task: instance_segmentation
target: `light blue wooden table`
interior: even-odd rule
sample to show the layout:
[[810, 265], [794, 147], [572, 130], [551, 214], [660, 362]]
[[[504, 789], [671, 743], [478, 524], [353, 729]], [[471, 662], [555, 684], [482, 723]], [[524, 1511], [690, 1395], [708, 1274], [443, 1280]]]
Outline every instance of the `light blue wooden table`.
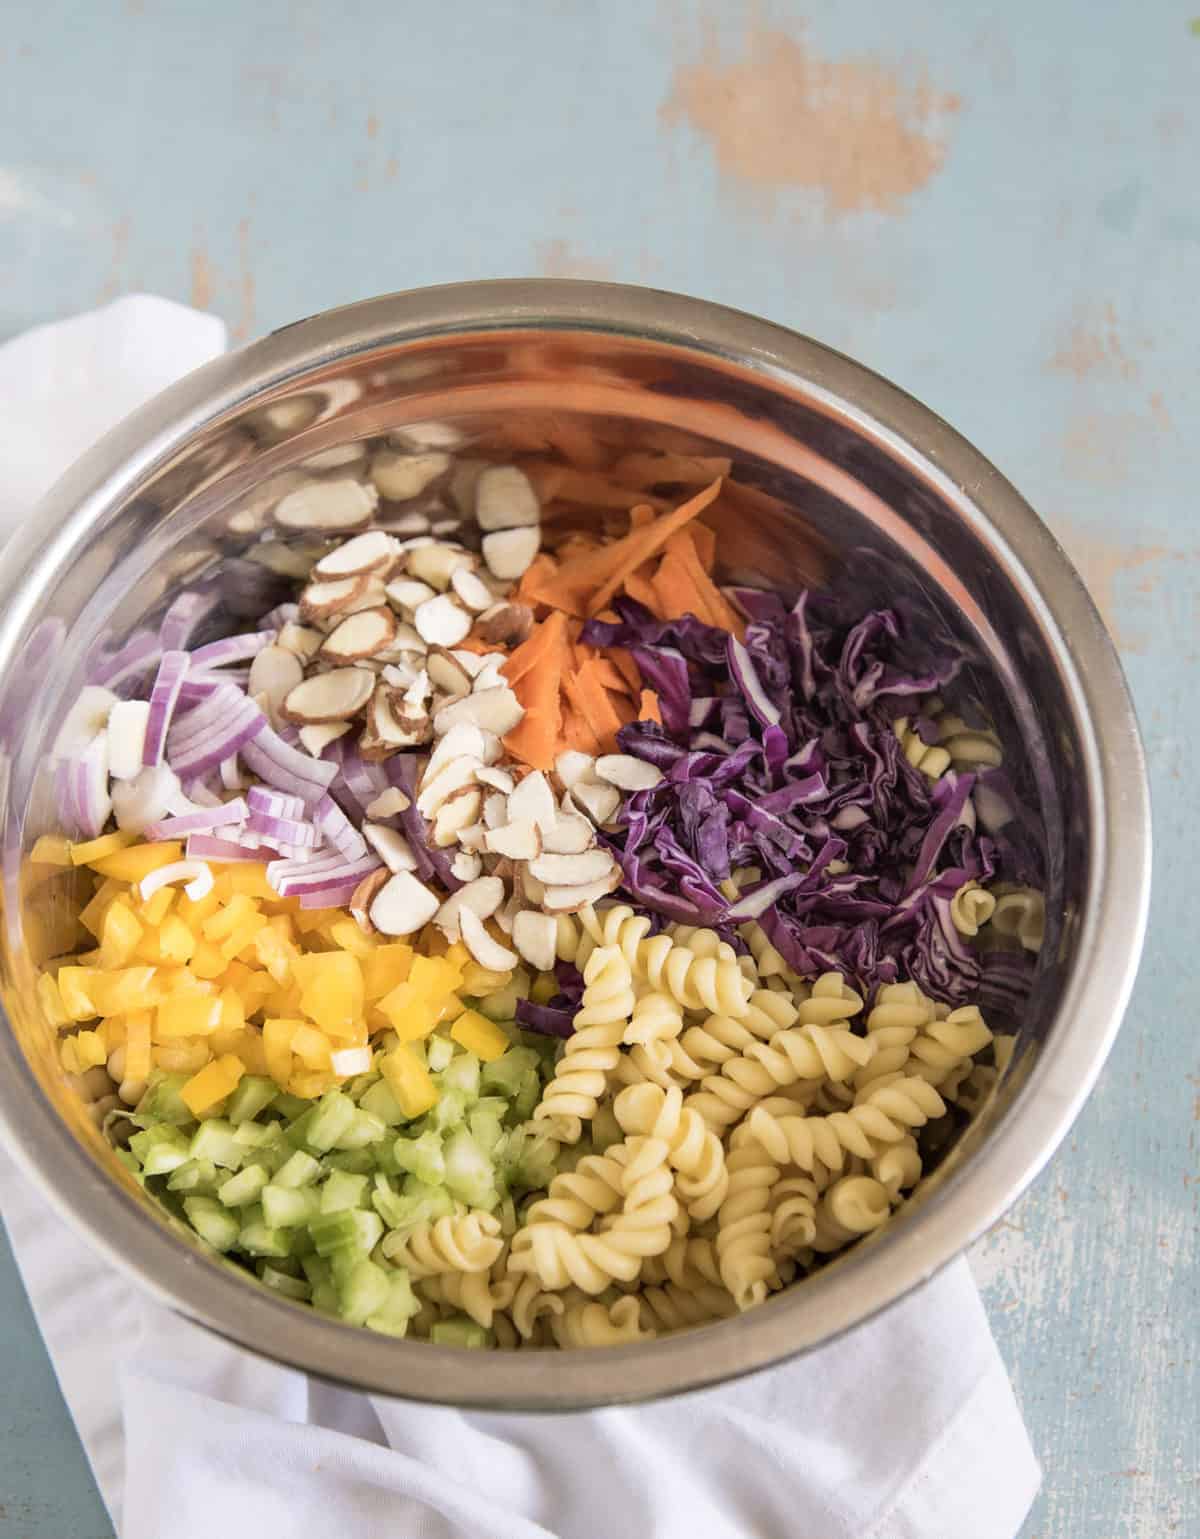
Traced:
[[[1200, 848], [1192, 773], [1200, 691], [1200, 448], [1196, 318], [1200, 279], [1200, 0], [921, 1], [844, 6], [825, 0], [695, 6], [688, 0], [502, 0], [466, 5], [148, 0], [2, 0], [0, 23], [0, 336], [139, 288], [213, 308], [240, 341], [305, 314], [379, 291], [450, 280], [535, 272], [638, 280], [739, 305], [812, 334], [888, 373], [955, 423], [1016, 480], [1074, 556], [1113, 628], [1139, 703], [1153, 778], [1158, 840], [1156, 890], [1146, 963], [1125, 1028], [1099, 1090], [1048, 1173], [973, 1258], [1047, 1477], [1024, 1539], [1143, 1539], [1200, 1534], [1197, 1221], [1200, 1084], [1194, 891]], [[0, 1252], [0, 1535], [5, 1539], [104, 1539], [110, 1532], [6, 1253]]]

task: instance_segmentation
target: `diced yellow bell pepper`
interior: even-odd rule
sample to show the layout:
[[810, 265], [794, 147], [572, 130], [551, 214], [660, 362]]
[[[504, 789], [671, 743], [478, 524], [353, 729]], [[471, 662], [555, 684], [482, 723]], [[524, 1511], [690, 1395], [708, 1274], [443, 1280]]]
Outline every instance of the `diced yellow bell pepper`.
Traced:
[[379, 1067], [406, 1117], [413, 1118], [421, 1115], [438, 1102], [439, 1094], [426, 1066], [414, 1051], [406, 1043], [401, 1043], [380, 1058]]
[[275, 915], [269, 919], [254, 937], [253, 946], [255, 959], [269, 973], [271, 978], [278, 984], [286, 983], [290, 976], [293, 962], [300, 954], [294, 938], [292, 921], [288, 915]]
[[73, 1017], [67, 1009], [55, 980], [49, 973], [43, 973], [39, 978], [36, 988], [40, 1004], [48, 1024], [55, 1029], [71, 1024]]
[[306, 1067], [312, 1069], [328, 1069], [330, 1065], [330, 1046], [328, 1038], [321, 1032], [305, 1023], [297, 1027], [292, 1036], [291, 1049], [303, 1062]]
[[125, 1079], [138, 1085], [147, 1079], [151, 1068], [151, 1015], [149, 1011], [130, 1012], [125, 1018]]
[[313, 1100], [321, 1096], [337, 1082], [331, 1070], [299, 1070], [291, 1076], [286, 1086], [288, 1092], [302, 1099]]
[[233, 1055], [226, 1055], [213, 1061], [190, 1079], [180, 1090], [180, 1096], [194, 1115], [198, 1115], [226, 1097], [235, 1089], [245, 1071], [241, 1061]]
[[237, 1035], [236, 1043], [232, 1041], [234, 1034], [230, 1033], [231, 1044], [228, 1050], [234, 1052], [243, 1063], [248, 1073], [269, 1077], [270, 1073], [261, 1032], [251, 1027], [247, 1027]]
[[368, 957], [377, 949], [375, 941], [363, 932], [353, 919], [339, 919], [329, 925], [329, 938], [337, 947], [354, 955], [362, 960]]
[[293, 963], [293, 973], [301, 988], [300, 1007], [306, 1015], [326, 1032], [341, 1037], [348, 1033], [362, 1016], [365, 1002], [362, 969], [357, 958], [345, 950], [297, 957]]
[[35, 843], [30, 853], [29, 859], [32, 863], [64, 867], [72, 865], [71, 852], [72, 846], [70, 841], [59, 835], [43, 835]]
[[163, 990], [163, 997], [175, 993], [192, 993], [212, 996], [220, 991], [212, 981], [199, 978], [190, 965], [176, 967], [163, 967], [158, 970], [158, 980]]
[[117, 831], [80, 843], [72, 844], [70, 848], [71, 863], [76, 866], [95, 863], [119, 852], [137, 843], [141, 835], [126, 831]]
[[469, 950], [461, 940], [447, 946], [444, 955], [444, 960], [461, 971], [469, 964], [473, 963], [473, 958]]
[[325, 922], [325, 914], [323, 910], [315, 909], [300, 909], [292, 916], [298, 933], [306, 936], [320, 931]]
[[222, 1023], [222, 1006], [220, 997], [188, 993], [175, 993], [167, 998], [157, 1007], [154, 1026], [155, 1041], [162, 1041], [208, 1034], [216, 1031]]
[[153, 1045], [152, 1056], [155, 1064], [168, 1072], [194, 1072], [202, 1068], [211, 1058], [209, 1045], [205, 1039], [182, 1039]]
[[134, 954], [135, 958], [139, 961], [155, 965], [160, 964], [163, 960], [159, 934], [157, 929], [147, 929], [139, 942]]
[[73, 1035], [62, 1038], [59, 1048], [59, 1057], [61, 1065], [67, 1073], [76, 1074], [81, 1072], [76, 1050], [75, 1039]]
[[104, 1064], [108, 1057], [102, 1037], [94, 1030], [86, 1030], [75, 1033], [75, 1048], [77, 1060], [81, 1071]]
[[183, 844], [177, 840], [135, 845], [94, 861], [91, 867], [103, 876], [132, 884], [138, 883], [146, 876], [164, 866], [178, 861], [183, 858]]
[[107, 1016], [97, 1029], [103, 1039], [106, 1049], [110, 1052], [117, 1047], [124, 1045], [127, 1035], [127, 1016], [123, 1015]]
[[500, 1027], [476, 1011], [466, 1010], [457, 1018], [450, 1030], [450, 1037], [466, 1050], [485, 1062], [490, 1062], [500, 1057], [509, 1045], [509, 1039]]
[[180, 890], [172, 886], [164, 886], [157, 889], [149, 899], [143, 901], [138, 908], [138, 916], [147, 927], [158, 927], [163, 923]]
[[106, 1015], [120, 1014], [132, 1010], [151, 1008], [165, 998], [167, 990], [158, 969], [152, 966], [134, 966], [101, 974], [89, 985], [89, 992], [100, 1013]]
[[263, 1042], [269, 1075], [282, 1087], [286, 1086], [292, 1074], [293, 1060], [291, 1045], [293, 1034], [299, 1027], [308, 1024], [301, 1020], [275, 1017], [270, 1017], [263, 1024]]
[[187, 897], [186, 893], [180, 894], [177, 911], [179, 915], [192, 929], [199, 939], [202, 935], [202, 925], [221, 910], [221, 900], [214, 890], [210, 892], [200, 899], [194, 900]]
[[178, 915], [170, 914], [164, 919], [159, 927], [157, 937], [161, 960], [172, 965], [183, 965], [189, 962], [197, 948], [198, 943], [190, 928]]
[[400, 984], [408, 980], [414, 956], [412, 947], [399, 941], [378, 945], [363, 962], [364, 988], [366, 999], [374, 1003]]
[[116, 899], [109, 906], [105, 914], [100, 933], [101, 967], [108, 969], [121, 968], [130, 962], [145, 932], [129, 904], [123, 899]]
[[214, 942], [218, 942], [232, 933], [248, 919], [258, 913], [258, 907], [255, 901], [244, 895], [239, 894], [230, 898], [218, 910], [203, 921], [201, 927], [204, 938]]
[[269, 922], [266, 916], [256, 912], [241, 921], [236, 927], [217, 943], [222, 956], [228, 961], [233, 960], [253, 944], [258, 933], [264, 929]]
[[230, 1030], [240, 1030], [244, 1027], [246, 1018], [242, 999], [235, 989], [225, 987], [219, 997], [221, 1009], [220, 1024], [221, 1029]]
[[490, 994], [506, 987], [511, 981], [513, 975], [511, 969], [501, 971], [491, 970], [471, 961], [463, 970], [462, 992], [469, 997], [478, 998], [485, 998]]
[[78, 966], [65, 966], [58, 971], [57, 986], [63, 1007], [71, 1021], [85, 1021], [94, 1018], [102, 1013], [97, 1007], [90, 993], [102, 975], [97, 968]]
[[439, 1007], [420, 997], [413, 998], [408, 995], [409, 984], [401, 984], [380, 1002], [378, 1008], [400, 1040], [405, 1042], [420, 1040], [432, 1033], [439, 1021]]
[[278, 896], [267, 880], [265, 863], [239, 863], [228, 868], [227, 873], [232, 893], [246, 896], [256, 899], [272, 901], [277, 900]]
[[201, 939], [197, 942], [189, 961], [189, 965], [193, 973], [199, 978], [212, 979], [219, 977], [226, 971], [229, 963], [217, 945], [210, 941]]
[[102, 930], [104, 917], [110, 904], [125, 892], [125, 884], [109, 879], [102, 882], [93, 896], [81, 911], [79, 916], [81, 924], [93, 935], [99, 938]]

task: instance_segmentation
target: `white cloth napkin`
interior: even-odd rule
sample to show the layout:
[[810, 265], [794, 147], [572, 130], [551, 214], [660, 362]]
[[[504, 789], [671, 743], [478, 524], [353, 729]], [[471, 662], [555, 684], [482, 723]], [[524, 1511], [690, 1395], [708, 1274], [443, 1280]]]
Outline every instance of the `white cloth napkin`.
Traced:
[[[808, 1358], [744, 1381], [657, 1405], [550, 1417], [476, 1414], [337, 1390], [234, 1347], [150, 1302], [63, 1226], [0, 1153], [0, 1207], [43, 1335], [105, 1501], [121, 1539], [260, 1539], [264, 1533], [342, 1539], [589, 1539], [604, 1533], [661, 1539], [1014, 1539], [1037, 1489], [1040, 1473], [970, 1275], [961, 1261], [881, 1318]], [[0, 349], [0, 418], [14, 437], [0, 504], [0, 538], [16, 523], [66, 464], [124, 412], [224, 347], [220, 322], [161, 299], [136, 295], [84, 316], [28, 333]]]

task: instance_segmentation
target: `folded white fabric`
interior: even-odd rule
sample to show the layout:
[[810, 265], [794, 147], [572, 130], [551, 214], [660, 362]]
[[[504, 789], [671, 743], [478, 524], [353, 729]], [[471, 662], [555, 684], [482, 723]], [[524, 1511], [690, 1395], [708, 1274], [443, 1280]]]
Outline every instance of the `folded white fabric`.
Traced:
[[[881, 1318], [807, 1358], [748, 1380], [654, 1406], [547, 1417], [476, 1414], [340, 1391], [240, 1350], [151, 1303], [64, 1227], [0, 1154], [0, 1206], [37, 1318], [105, 1501], [121, 1539], [258, 1539], [266, 1532], [346, 1539], [592, 1539], [601, 1532], [669, 1539], [1014, 1539], [1037, 1489], [1039, 1471], [970, 1275], [961, 1261]], [[66, 464], [123, 413], [223, 347], [221, 323], [161, 299], [137, 296], [56, 326], [42, 327], [0, 349], [0, 417], [17, 436], [0, 514], [0, 535], [13, 527]]]

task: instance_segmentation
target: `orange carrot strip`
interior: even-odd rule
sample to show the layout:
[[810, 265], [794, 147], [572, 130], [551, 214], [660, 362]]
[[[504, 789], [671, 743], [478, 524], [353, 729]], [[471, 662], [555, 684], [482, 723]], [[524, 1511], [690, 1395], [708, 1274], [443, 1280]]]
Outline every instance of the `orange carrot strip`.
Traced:
[[643, 689], [640, 696], [639, 720], [656, 722], [661, 725], [662, 721], [661, 712], [658, 696], [655, 691]]
[[480, 638], [470, 634], [466, 639], [456, 644], [456, 650], [463, 650], [480, 655], [489, 655], [497, 650], [504, 650], [503, 644], [485, 642]]
[[548, 665], [534, 669], [521, 680], [518, 695], [526, 710], [524, 718], [503, 740], [506, 750], [534, 769], [545, 771], [551, 769], [561, 748], [562, 715], [560, 701], [560, 674], [552, 667]]
[[571, 665], [570, 644], [567, 632], [567, 617], [559, 610], [554, 610], [545, 620], [536, 625], [527, 639], [518, 646], [503, 665], [502, 670], [510, 685], [516, 685], [532, 671], [549, 668], [556, 678]]
[[621, 674], [625, 682], [626, 692], [636, 696], [641, 688], [641, 676], [636, 663], [631, 655], [625, 648], [608, 648], [607, 655], [615, 667]]
[[652, 581], [649, 577], [644, 577], [639, 574], [633, 574], [625, 579], [624, 588], [629, 597], [644, 605], [651, 613], [659, 618], [666, 618], [662, 609]]
[[635, 530], [608, 549], [613, 552], [620, 552], [617, 563], [607, 579], [593, 595], [589, 607], [589, 613], [594, 613], [606, 606], [626, 577], [662, 548], [673, 534], [684, 527], [718, 496], [722, 483], [719, 479], [686, 502], [644, 529]]
[[657, 600], [658, 611], [666, 618], [676, 618], [690, 613], [708, 625], [715, 625], [715, 618], [704, 595], [695, 585], [688, 570], [676, 553], [672, 552], [664, 556], [652, 581]]
[[627, 725], [637, 719], [637, 710], [633, 702], [625, 694], [617, 695], [610, 691], [609, 698], [613, 709], [623, 725]]
[[570, 695], [568, 690], [568, 699], [563, 708], [563, 737], [567, 747], [596, 756], [601, 753], [601, 747], [599, 741], [584, 717], [578, 712], [570, 702]]
[[616, 752], [616, 733], [622, 723], [614, 709], [609, 695], [590, 664], [585, 664], [575, 676], [564, 676], [564, 687], [572, 704], [583, 717], [600, 743], [602, 752]]
[[713, 529], [698, 520], [689, 526], [686, 532], [695, 546], [697, 557], [704, 570], [710, 574], [716, 562], [716, 548], [717, 536]]
[[631, 528], [643, 528], [653, 522], [654, 516], [654, 511], [649, 505], [640, 504], [630, 509], [630, 522]]
[[734, 634], [741, 640], [744, 634], [744, 624], [702, 566], [694, 541], [689, 536], [694, 532], [690, 529], [668, 542], [667, 549], [660, 571], [670, 562], [674, 562], [703, 605], [704, 615], [711, 623]]
[[669, 453], [650, 453], [635, 451], [621, 457], [610, 472], [614, 481], [633, 487], [651, 487], [659, 485], [705, 485], [715, 478], [723, 478], [730, 474], [732, 463], [728, 457], [708, 457]]

